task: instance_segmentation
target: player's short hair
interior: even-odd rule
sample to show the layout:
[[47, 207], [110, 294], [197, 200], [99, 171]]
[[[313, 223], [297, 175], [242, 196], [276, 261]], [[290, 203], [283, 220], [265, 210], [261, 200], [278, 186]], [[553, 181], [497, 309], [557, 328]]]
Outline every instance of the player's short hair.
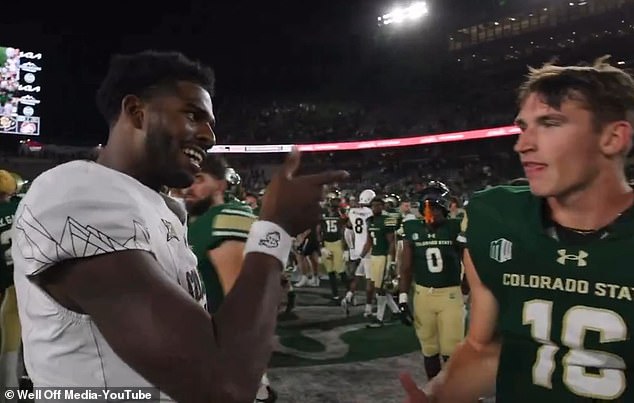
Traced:
[[202, 173], [206, 173], [210, 175], [214, 178], [218, 180], [224, 180], [228, 165], [227, 161], [220, 155], [211, 153], [213, 154], [207, 154], [207, 157], [203, 161], [200, 166]]
[[449, 198], [449, 205], [453, 204], [454, 202], [459, 208], [460, 206], [460, 202], [458, 198], [454, 196], [453, 196]]
[[377, 202], [381, 203], [381, 204], [385, 205], [385, 200], [384, 202], [383, 198], [376, 196], [378, 197], [376, 197], [371, 200], [371, 204]]
[[595, 61], [592, 66], [558, 66], [553, 62], [547, 63], [539, 68], [530, 68], [526, 81], [519, 87], [518, 102], [521, 107], [531, 93], [538, 93], [543, 97], [543, 101], [552, 108], [560, 110], [562, 102], [568, 100], [580, 101], [593, 115], [593, 121], [596, 131], [600, 131], [608, 123], [620, 120], [628, 120], [634, 127], [634, 80], [630, 74], [623, 70], [613, 66], [608, 63], [609, 56], [603, 56]]
[[115, 122], [121, 111], [121, 102], [126, 95], [135, 95], [143, 99], [149, 98], [159, 90], [164, 90], [172, 88], [180, 81], [192, 82], [201, 86], [213, 96], [215, 81], [214, 71], [210, 68], [190, 59], [178, 52], [163, 52], [148, 50], [136, 54], [116, 55], [111, 58], [108, 71], [97, 92], [96, 101], [98, 109], [110, 126]]

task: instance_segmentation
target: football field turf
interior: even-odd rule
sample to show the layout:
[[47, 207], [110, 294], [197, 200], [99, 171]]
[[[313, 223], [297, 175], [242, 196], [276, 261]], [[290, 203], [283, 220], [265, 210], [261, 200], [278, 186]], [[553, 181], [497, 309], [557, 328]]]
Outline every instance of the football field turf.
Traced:
[[346, 318], [341, 307], [330, 302], [328, 288], [303, 288], [297, 290], [296, 318], [279, 321], [278, 326], [275, 351], [269, 372], [270, 382], [279, 395], [278, 402], [333, 403], [378, 402], [402, 402], [405, 397], [398, 380], [398, 373], [408, 370], [420, 384], [424, 384], [425, 377], [421, 354], [413, 328], [403, 326], [397, 318], [389, 322], [390, 314], [386, 313], [388, 321], [384, 327], [376, 329], [365, 328], [368, 320], [363, 318], [364, 298], [358, 295], [358, 305], [352, 308], [350, 316]]

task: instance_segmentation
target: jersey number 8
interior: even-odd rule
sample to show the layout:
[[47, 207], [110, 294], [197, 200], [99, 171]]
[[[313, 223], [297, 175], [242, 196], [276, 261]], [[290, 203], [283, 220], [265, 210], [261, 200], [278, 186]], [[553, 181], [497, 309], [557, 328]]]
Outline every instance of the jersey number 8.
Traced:
[[364, 227], [364, 223], [362, 218], [358, 218], [355, 220], [354, 231], [357, 234], [362, 234], [363, 232]]
[[[598, 333], [600, 343], [626, 341], [628, 337], [627, 325], [622, 317], [614, 311], [583, 306], [572, 306], [563, 316], [561, 343], [569, 349], [562, 359], [564, 385], [574, 394], [594, 399], [611, 400], [619, 398], [626, 389], [626, 378], [624, 372], [626, 365], [621, 357], [606, 352], [584, 349], [584, 341], [588, 330]], [[552, 377], [555, 367], [555, 356], [559, 348], [551, 340], [551, 330], [553, 305], [552, 301], [537, 299], [525, 302], [523, 312], [523, 325], [530, 325], [533, 339], [543, 344], [537, 351], [536, 361], [533, 367], [533, 383], [552, 390]], [[602, 367], [597, 374], [587, 372], [588, 367]]]

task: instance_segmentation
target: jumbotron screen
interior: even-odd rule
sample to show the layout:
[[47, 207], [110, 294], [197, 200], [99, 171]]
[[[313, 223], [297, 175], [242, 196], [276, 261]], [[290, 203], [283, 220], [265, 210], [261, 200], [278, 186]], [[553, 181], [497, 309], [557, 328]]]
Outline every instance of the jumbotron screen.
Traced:
[[40, 101], [39, 96], [41, 91], [40, 78], [42, 53], [27, 52], [17, 48], [0, 46], [0, 133], [36, 136], [40, 134], [40, 119], [39, 115]]

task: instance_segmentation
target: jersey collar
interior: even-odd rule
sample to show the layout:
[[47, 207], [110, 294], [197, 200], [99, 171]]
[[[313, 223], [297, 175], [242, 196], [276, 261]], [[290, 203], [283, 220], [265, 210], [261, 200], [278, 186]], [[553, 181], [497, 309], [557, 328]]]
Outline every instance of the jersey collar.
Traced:
[[567, 243], [584, 243], [599, 240], [618, 238], [634, 234], [634, 204], [622, 212], [613, 222], [594, 232], [589, 234], [583, 234], [575, 233], [574, 230], [563, 227], [551, 219], [550, 210], [545, 198], [537, 198], [536, 209], [537, 220], [533, 221], [540, 223], [540, 230], [550, 238]]

